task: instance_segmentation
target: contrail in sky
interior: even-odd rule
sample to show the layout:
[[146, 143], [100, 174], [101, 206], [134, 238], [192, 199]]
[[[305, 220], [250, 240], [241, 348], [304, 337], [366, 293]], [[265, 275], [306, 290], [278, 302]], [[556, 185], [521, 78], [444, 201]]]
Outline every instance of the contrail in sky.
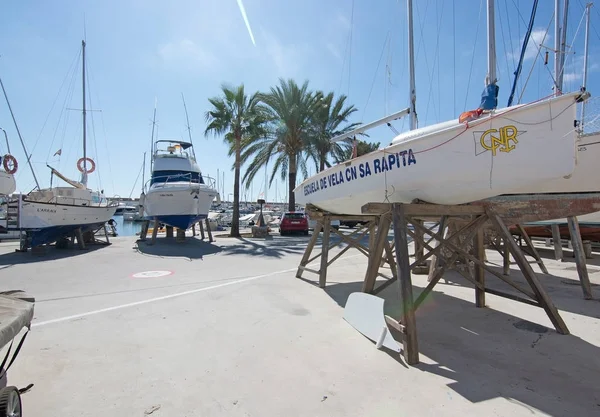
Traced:
[[248, 20], [242, 0], [237, 0], [238, 5], [243, 18], [252, 41], [254, 46], [256, 45], [255, 42], [254, 38], [250, 25], [249, 20]]

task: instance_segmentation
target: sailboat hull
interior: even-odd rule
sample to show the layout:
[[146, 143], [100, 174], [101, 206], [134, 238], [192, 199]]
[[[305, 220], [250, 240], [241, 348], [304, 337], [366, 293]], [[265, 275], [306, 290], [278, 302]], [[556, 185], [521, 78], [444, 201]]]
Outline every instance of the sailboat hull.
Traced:
[[16, 188], [16, 183], [13, 175], [1, 170], [0, 171], [0, 195], [9, 195], [15, 192]]
[[161, 223], [174, 227], [186, 230], [195, 223], [207, 217], [213, 200], [217, 195], [217, 191], [206, 185], [186, 182], [182, 183], [171, 182], [164, 184], [157, 184], [149, 189], [144, 199], [144, 207], [145, 219], [150, 220], [157, 220]]
[[387, 202], [410, 203], [416, 199], [438, 204], [463, 204], [503, 194], [511, 194], [571, 175], [576, 168], [576, 133], [573, 126], [576, 115], [576, 101], [581, 93], [571, 93], [534, 103], [502, 109], [468, 124], [452, 121], [408, 132], [399, 136], [386, 148], [335, 166], [306, 180], [294, 190], [297, 203], [301, 205], [311, 204], [331, 213], [360, 215], [362, 206], [369, 202]]
[[80, 228], [85, 232], [97, 229], [106, 223], [113, 216], [117, 206], [91, 206], [60, 204], [43, 202], [23, 201], [19, 212], [20, 229], [27, 232], [29, 243], [32, 247], [44, 244], [50, 244], [62, 237], [67, 236]]

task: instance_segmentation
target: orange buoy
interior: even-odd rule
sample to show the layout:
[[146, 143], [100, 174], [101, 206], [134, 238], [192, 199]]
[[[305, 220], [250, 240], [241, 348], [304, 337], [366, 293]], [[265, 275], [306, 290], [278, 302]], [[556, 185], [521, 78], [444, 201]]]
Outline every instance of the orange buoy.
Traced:
[[[80, 158], [77, 162], [77, 167], [80, 172], [89, 174], [95, 171], [95, 163], [91, 158], [87, 157], [85, 158]], [[86, 161], [90, 163], [92, 167], [87, 168], [87, 171], [84, 170], [84, 164], [83, 166], [84, 161]]]
[[15, 157], [9, 154], [6, 154], [3, 158], [3, 166], [5, 170], [8, 174], [15, 174], [18, 168], [18, 163]]

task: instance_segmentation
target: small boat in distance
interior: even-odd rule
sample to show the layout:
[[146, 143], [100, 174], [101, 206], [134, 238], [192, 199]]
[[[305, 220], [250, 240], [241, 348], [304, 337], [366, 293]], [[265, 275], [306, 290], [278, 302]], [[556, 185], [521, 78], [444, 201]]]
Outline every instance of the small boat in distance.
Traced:
[[166, 225], [185, 230], [207, 217], [213, 201], [218, 194], [215, 188], [215, 180], [209, 177], [203, 176], [196, 161], [192, 144], [188, 142], [167, 140], [160, 140], [155, 142], [153, 149], [151, 178], [146, 192], [140, 196], [140, 205], [144, 207], [145, 220], [156, 220]]

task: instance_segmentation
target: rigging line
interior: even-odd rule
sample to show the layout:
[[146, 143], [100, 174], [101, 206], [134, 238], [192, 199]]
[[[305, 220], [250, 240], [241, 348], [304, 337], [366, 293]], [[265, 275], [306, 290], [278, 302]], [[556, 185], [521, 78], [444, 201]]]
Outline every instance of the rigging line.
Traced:
[[[507, 69], [507, 76], [508, 80], [510, 78], [510, 74], [509, 59], [508, 60], [509, 55], [512, 55], [512, 50], [509, 52], [506, 45], [505, 34], [502, 17], [502, 13], [500, 11], [496, 14], [498, 15], [501, 31], [500, 32], [501, 34], [504, 51], [505, 61]], [[498, 73], [500, 73], [499, 65], [497, 60], [498, 69]], [[509, 35], [510, 37], [510, 32]]]
[[369, 93], [367, 99], [367, 101], [363, 110], [362, 120], [364, 120], [365, 115], [370, 99], [375, 83], [377, 76], [378, 71], [381, 63], [382, 58], [384, 54], [386, 45], [387, 45], [390, 35], [390, 31], [388, 30], [383, 46], [377, 65]]
[[128, 198], [131, 198], [132, 195], [136, 186], [140, 176], [143, 170], [143, 166], [142, 164], [139, 171], [134, 184], [132, 188]]
[[[586, 15], [584, 11], [581, 18], [575, 33], [572, 39], [573, 39], [572, 44], [566, 49], [568, 50], [563, 51], [563, 54], [567, 54], [569, 52], [573, 49], [573, 45]], [[559, 74], [563, 75], [566, 65], [566, 59], [563, 63], [562, 67], [560, 69]], [[564, 91], [564, 86], [563, 89]]]
[[[545, 41], [547, 35], [554, 18], [554, 12], [551, 17], [543, 38], [540, 45], [536, 45], [538, 50], [533, 63], [531, 67], [530, 71], [521, 91], [520, 95], [518, 99], [518, 103], [520, 104], [533, 71], [538, 58], [541, 56], [541, 46]], [[538, 80], [538, 96], [539, 94], [539, 78]]]
[[[430, 78], [430, 86], [433, 87], [433, 81], [435, 74], [436, 63], [439, 69], [439, 41], [441, 30], [441, 14], [440, 18], [437, 24], [437, 35], [435, 51], [434, 56], [434, 60], [432, 66], [432, 72]], [[429, 119], [428, 118], [428, 111], [431, 100], [433, 96], [433, 88], [430, 88], [429, 91], [425, 114], [425, 120]], [[433, 105], [434, 111], [434, 115], [438, 114], [437, 115], [437, 121], [439, 121], [439, 115], [434, 99]], [[438, 71], [438, 83], [437, 88], [439, 93], [440, 86], [439, 83], [439, 70]], [[443, 2], [442, 4], [441, 10], [443, 13]]]
[[351, 17], [351, 19], [350, 26], [351, 24], [350, 33], [349, 47], [348, 62], [349, 62], [348, 67], [348, 85], [347, 94], [345, 95], [349, 96], [350, 91], [351, 77], [351, 70], [352, 48], [353, 33], [354, 25], [354, 10], [355, 0], [352, 0]]
[[452, 27], [453, 37], [452, 35], [453, 41], [453, 115], [456, 116], [456, 37], [455, 14], [455, 0], [452, 0]]
[[[508, 6], [508, 1], [506, 0], [503, 2], [505, 6], [506, 18], [508, 29], [508, 38], [509, 38], [511, 54], [510, 55], [512, 59], [512, 64], [513, 68], [516, 67], [515, 56], [514, 52], [515, 50], [512, 37], [511, 20], [509, 13]], [[510, 70], [509, 73], [510, 75]]]
[[477, 27], [476, 28], [475, 40], [474, 42], [469, 74], [465, 96], [465, 101], [463, 111], [466, 111], [470, 86], [472, 75], [474, 65], [474, 61], [476, 53], [475, 52], [477, 43], [481, 20], [481, 16], [483, 7], [483, 0], [480, 0], [480, 4]]
[[[35, 149], [40, 138], [52, 112], [60, 96], [60, 93], [64, 87], [70, 73], [75, 66], [76, 60], [78, 63], [78, 59], [81, 53], [79, 50], [79, 53], [75, 55], [67, 72], [64, 77], [57, 94], [53, 102], [50, 110], [48, 113], [36, 140], [36, 141], [32, 149], [32, 154]], [[49, 152], [51, 152], [53, 142], [52, 141]]]
[[[511, 90], [508, 101], [507, 107], [510, 107], [514, 98], [516, 88], [522, 68], [524, 58], [527, 47], [530, 40], [531, 34], [533, 27], [538, 4], [538, 0], [534, 0], [531, 14], [530, 19], [524, 39], [520, 54], [519, 62], [517, 67], [514, 73], [515, 78]], [[536, 57], [537, 60], [537, 54]]]
[[[102, 190], [102, 182], [100, 172], [99, 154], [97, 148], [97, 137], [95, 132], [95, 128], [94, 113], [92, 103], [92, 92], [90, 84], [91, 82], [91, 76], [89, 73], [89, 66], [85, 67], [86, 75], [89, 108], [91, 115], [90, 120], [91, 118], [92, 132], [93, 142], [97, 168], [96, 173], [97, 183], [99, 187], [99, 190]], [[88, 65], [89, 65], [89, 57], [88, 59]]]

